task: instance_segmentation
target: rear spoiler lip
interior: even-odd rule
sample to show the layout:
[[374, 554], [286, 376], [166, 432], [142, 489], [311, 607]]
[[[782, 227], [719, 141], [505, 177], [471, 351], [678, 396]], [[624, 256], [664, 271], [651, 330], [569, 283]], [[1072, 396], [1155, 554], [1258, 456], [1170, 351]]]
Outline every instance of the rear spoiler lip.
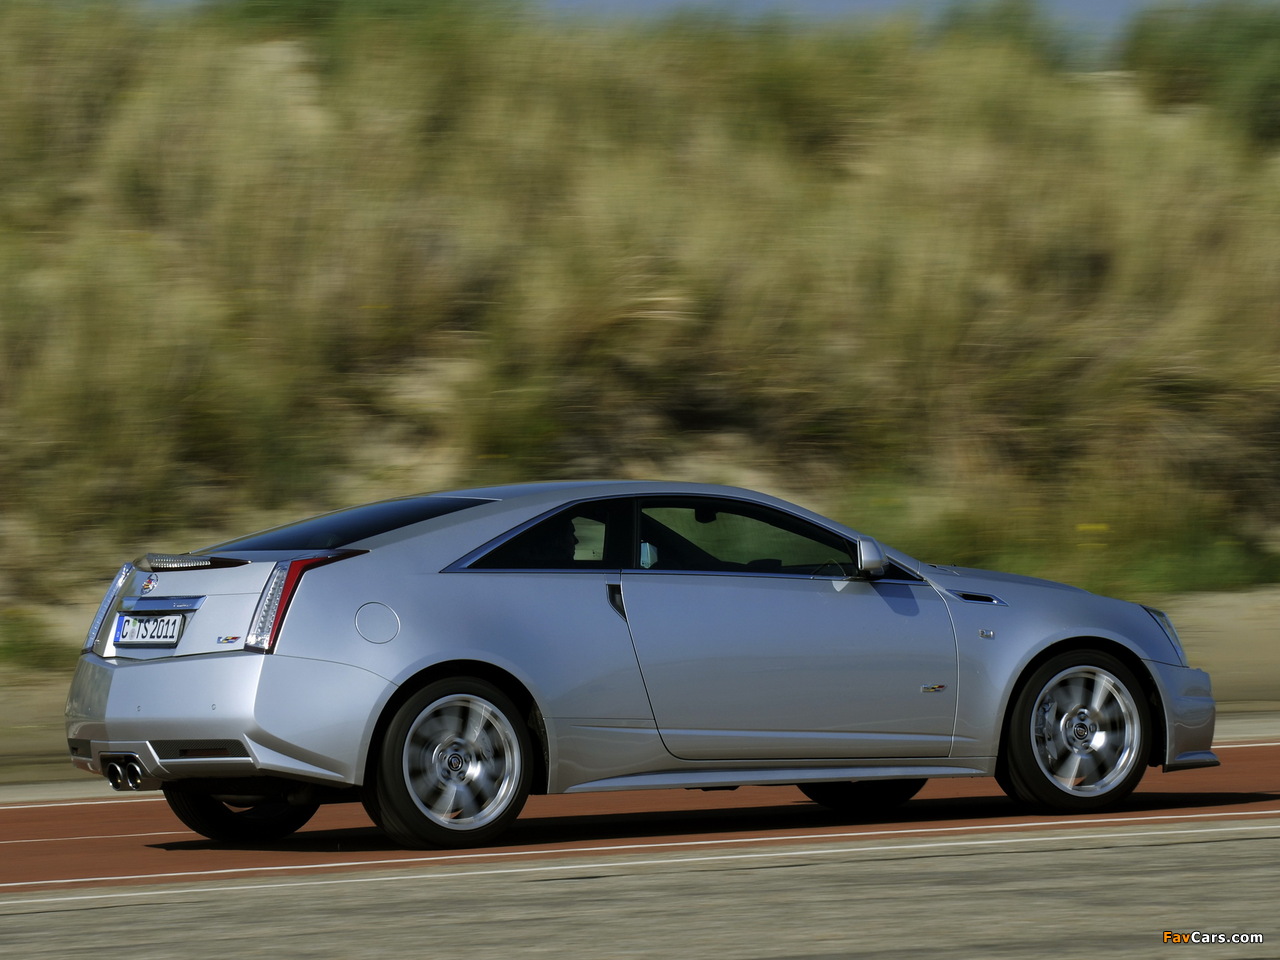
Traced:
[[338, 548], [295, 551], [267, 551], [256, 559], [237, 557], [188, 553], [181, 554], [149, 553], [133, 561], [134, 568], [149, 573], [202, 570], [237, 567], [259, 562], [277, 563], [282, 553], [290, 560], [326, 557], [341, 559], [368, 553], [368, 549]]

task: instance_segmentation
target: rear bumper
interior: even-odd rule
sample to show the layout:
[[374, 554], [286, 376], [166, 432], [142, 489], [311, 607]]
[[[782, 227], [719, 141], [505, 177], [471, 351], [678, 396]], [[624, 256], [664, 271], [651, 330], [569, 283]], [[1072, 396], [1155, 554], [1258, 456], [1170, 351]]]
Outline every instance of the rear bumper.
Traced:
[[1216, 717], [1216, 707], [1212, 695], [1209, 675], [1202, 670], [1148, 661], [1147, 665], [1154, 675], [1163, 693], [1164, 720], [1167, 737], [1163, 765], [1165, 772], [1219, 765], [1219, 760], [1211, 750]]
[[328, 662], [246, 652], [229, 652], [158, 660], [109, 660], [90, 654], [80, 657], [66, 705], [66, 731], [72, 763], [90, 773], [105, 774], [107, 764], [119, 756], [136, 757], [148, 781], [269, 776], [332, 784], [358, 784], [376, 717], [394, 688], [386, 679], [352, 667]]

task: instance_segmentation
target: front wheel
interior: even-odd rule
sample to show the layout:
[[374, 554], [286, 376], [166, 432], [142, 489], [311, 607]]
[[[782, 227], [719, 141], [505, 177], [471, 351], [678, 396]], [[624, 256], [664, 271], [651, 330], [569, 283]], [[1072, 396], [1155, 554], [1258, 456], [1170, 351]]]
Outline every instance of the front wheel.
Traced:
[[168, 784], [163, 787], [165, 798], [172, 811], [185, 826], [212, 840], [222, 842], [267, 842], [281, 839], [295, 832], [307, 823], [318, 809], [318, 804], [291, 804], [283, 799], [225, 800], [211, 794], [187, 790], [178, 785]]
[[1099, 651], [1078, 651], [1054, 657], [1034, 672], [1018, 694], [1009, 718], [1005, 750], [997, 780], [1011, 797], [1036, 806], [1066, 812], [1096, 811], [1115, 805], [1133, 792], [1144, 773], [1150, 752], [1150, 709], [1135, 674], [1116, 658]]
[[531, 781], [529, 732], [513, 702], [495, 686], [478, 679], [462, 678], [433, 682], [408, 699], [394, 715], [381, 746], [376, 789], [376, 806], [382, 829], [405, 847], [459, 847], [483, 843], [505, 830], [519, 814], [527, 798]]

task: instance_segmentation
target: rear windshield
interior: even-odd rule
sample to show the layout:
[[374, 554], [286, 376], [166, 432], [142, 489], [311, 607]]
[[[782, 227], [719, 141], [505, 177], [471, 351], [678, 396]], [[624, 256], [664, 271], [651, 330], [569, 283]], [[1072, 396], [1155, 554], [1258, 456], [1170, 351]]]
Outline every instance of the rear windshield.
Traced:
[[406, 526], [492, 501], [475, 498], [424, 496], [385, 501], [354, 507], [315, 517], [222, 543], [197, 552], [204, 554], [247, 551], [284, 551], [338, 548]]

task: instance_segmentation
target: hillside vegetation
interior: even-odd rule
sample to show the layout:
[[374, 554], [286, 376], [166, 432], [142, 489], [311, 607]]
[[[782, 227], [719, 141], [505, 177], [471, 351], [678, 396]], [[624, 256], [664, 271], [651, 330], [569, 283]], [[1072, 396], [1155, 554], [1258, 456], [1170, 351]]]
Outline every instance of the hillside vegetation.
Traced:
[[12, 621], [32, 605], [102, 589], [92, 582], [144, 547], [184, 549], [283, 517], [378, 496], [498, 480], [616, 475], [741, 480], [794, 496], [927, 559], [1019, 569], [1128, 595], [1250, 584], [1279, 572], [1266, 541], [1280, 522], [1280, 175], [1264, 124], [1241, 124], [1242, 112], [1271, 110], [1266, 83], [1227, 98], [1225, 80], [1174, 95], [1155, 82], [1180, 24], [1147, 19], [1121, 56], [1130, 73], [1085, 72], [1028, 3], [999, 3], [931, 29], [909, 20], [814, 25], [687, 15], [652, 23], [557, 22], [517, 4], [446, 0], [243, 0], [169, 12], [117, 3], [0, 2], [0, 607]]

